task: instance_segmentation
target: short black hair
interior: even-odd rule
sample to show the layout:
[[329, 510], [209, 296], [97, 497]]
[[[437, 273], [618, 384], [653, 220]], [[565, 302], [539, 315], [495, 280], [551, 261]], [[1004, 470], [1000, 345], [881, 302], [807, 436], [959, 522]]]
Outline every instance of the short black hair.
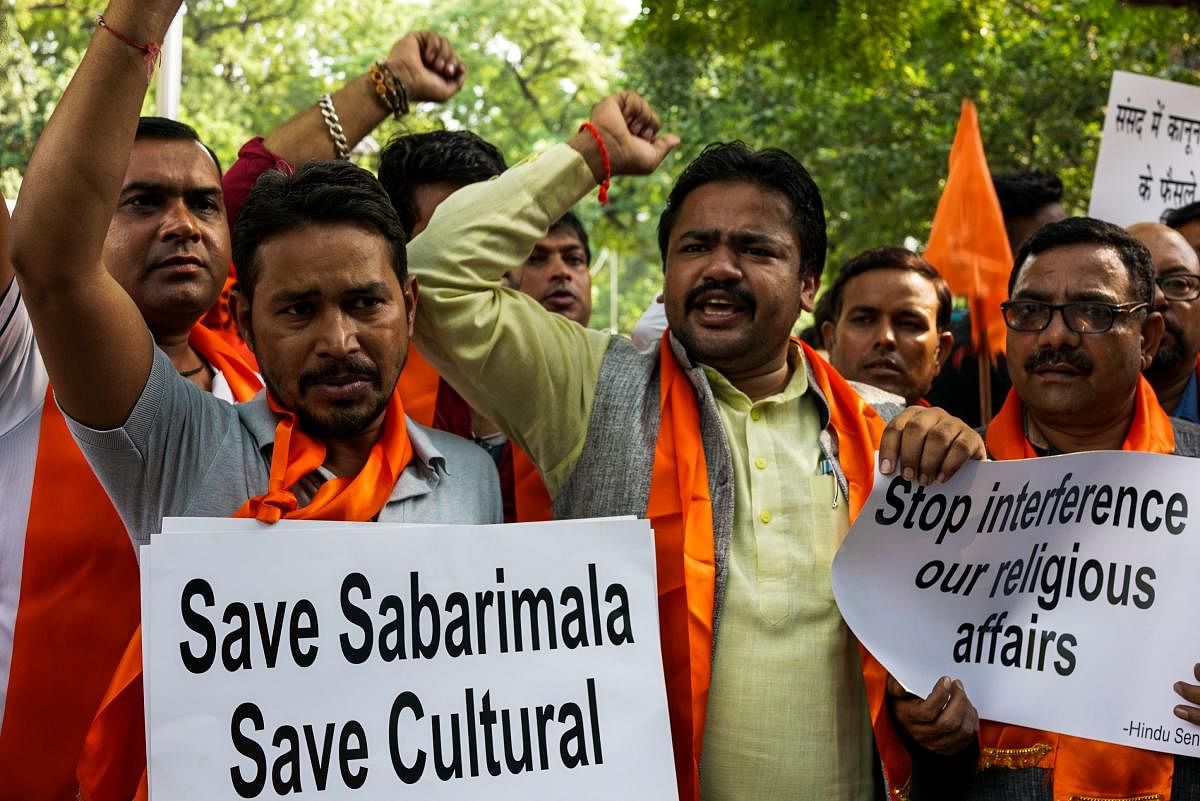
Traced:
[[588, 235], [581, 221], [573, 212], [568, 211], [552, 224], [548, 230], [547, 235], [555, 234], [561, 231], [573, 234], [579, 241], [585, 253], [585, 260], [589, 265], [591, 261], [591, 255]]
[[938, 302], [936, 314], [936, 325], [939, 332], [947, 331], [950, 326], [953, 300], [949, 286], [934, 266], [919, 254], [902, 247], [885, 246], [871, 249], [857, 255], [844, 264], [829, 289], [821, 298], [829, 305], [825, 312], [828, 320], [836, 325], [844, 305], [844, 290], [850, 280], [865, 273], [883, 269], [896, 269], [914, 272], [928, 280], [934, 287]]
[[217, 170], [218, 176], [223, 175], [221, 163], [214, 151], [203, 142], [196, 131], [191, 126], [169, 118], [154, 116], [140, 116], [135, 135], [135, 141], [146, 139], [195, 141], [202, 146], [212, 159]]
[[248, 300], [252, 299], [259, 272], [256, 256], [259, 246], [271, 236], [315, 223], [353, 224], [368, 232], [383, 236], [389, 243], [393, 267], [398, 278], [403, 281], [407, 274], [406, 237], [397, 215], [381, 185], [371, 173], [346, 161], [308, 162], [290, 176], [278, 170], [268, 170], [258, 179], [243, 205], [233, 230], [232, 249], [239, 290]]
[[1168, 226], [1176, 229], [1187, 223], [1200, 218], [1200, 201], [1196, 201], [1177, 208], [1165, 210], [1161, 216], [1161, 222]]
[[1027, 171], [995, 174], [992, 179], [1001, 208], [1003, 217], [1007, 221], [1016, 218], [1032, 216], [1045, 206], [1061, 202], [1063, 194], [1063, 186], [1061, 180], [1053, 173], [1041, 171]]
[[1111, 223], [1090, 217], [1070, 217], [1043, 226], [1024, 243], [1018, 252], [1009, 279], [1008, 290], [1011, 295], [1020, 273], [1028, 258], [1052, 249], [1080, 244], [1089, 244], [1114, 249], [1128, 271], [1135, 299], [1153, 305], [1156, 274], [1150, 252], [1145, 245], [1131, 235], [1124, 229]]
[[378, 177], [399, 216], [406, 235], [411, 238], [417, 219], [415, 192], [418, 186], [446, 182], [462, 186], [487, 180], [503, 173], [507, 168], [504, 157], [496, 147], [472, 132], [463, 130], [441, 131], [396, 136], [381, 150]]
[[662, 259], [665, 267], [670, 234], [682, 205], [689, 194], [702, 185], [719, 182], [747, 182], [781, 194], [789, 201], [792, 209], [792, 225], [801, 249], [801, 273], [820, 275], [823, 270], [826, 256], [826, 224], [822, 199], [818, 188], [808, 172], [796, 158], [782, 149], [771, 148], [755, 151], [741, 141], [709, 144], [685, 169], [672, 189], [658, 225], [658, 240]]

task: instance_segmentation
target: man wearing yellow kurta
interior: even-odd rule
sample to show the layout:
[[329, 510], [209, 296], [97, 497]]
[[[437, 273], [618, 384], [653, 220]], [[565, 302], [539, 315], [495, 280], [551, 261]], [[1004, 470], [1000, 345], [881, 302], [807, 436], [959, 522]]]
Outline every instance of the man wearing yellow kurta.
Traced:
[[[640, 98], [624, 94], [593, 109], [595, 128], [486, 184], [469, 187], [445, 201], [435, 214], [462, 217], [462, 233], [449, 226], [413, 242], [410, 259], [422, 287], [417, 340], [436, 369], [474, 406], [493, 420], [539, 465], [559, 518], [627, 514], [649, 516], [655, 525], [664, 654], [681, 797], [715, 799], [872, 798], [876, 793], [870, 723], [891, 717], [879, 691], [870, 710], [856, 643], [839, 616], [830, 587], [829, 564], [849, 524], [850, 500], [860, 502], [870, 482], [870, 462], [884, 418], [901, 412], [894, 396], [876, 393], [874, 410], [825, 364], [788, 338], [800, 308], [810, 308], [825, 255], [824, 222], [819, 193], [799, 163], [782, 151], [753, 152], [739, 145], [707, 152], [680, 179], [660, 227], [671, 330], [657, 349], [639, 354], [626, 339], [573, 325], [499, 284], [507, 264], [518, 264], [551, 222], [606, 176], [601, 140], [615, 174], [650, 171], [674, 143], [655, 134]], [[940, 411], [912, 409], [898, 416], [881, 449], [888, 472], [905, 453], [901, 469], [940, 479], [984, 452], [978, 435]], [[929, 722], [962, 734], [957, 747], [969, 755], [977, 724], [960, 686], [922, 700], [943, 711]], [[452, 272], [422, 271], [427, 248], [458, 268]], [[640, 137], [624, 129], [628, 119], [640, 120]], [[856, 454], [856, 471], [842, 471], [849, 452]], [[908, 776], [888, 776], [900, 791]]]

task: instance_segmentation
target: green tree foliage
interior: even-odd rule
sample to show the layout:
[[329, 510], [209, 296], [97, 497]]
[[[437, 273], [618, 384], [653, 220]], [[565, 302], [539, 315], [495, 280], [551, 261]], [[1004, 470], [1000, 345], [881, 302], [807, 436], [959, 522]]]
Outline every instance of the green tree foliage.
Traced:
[[[1086, 207], [1112, 69], [1123, 69], [1196, 83], [1200, 65], [1200, 15], [1187, 9], [1134, 7], [1109, 0], [742, 0], [647, 0], [631, 26], [623, 0], [452, 0], [435, 3], [406, 0], [190, 0], [185, 28], [182, 119], [195, 126], [228, 165], [245, 138], [270, 129], [385, 54], [396, 37], [425, 26], [449, 35], [469, 67], [467, 88], [443, 108], [422, 108], [402, 124], [387, 122], [374, 136], [381, 142], [398, 132], [442, 126], [471, 128], [496, 144], [512, 162], [570, 132], [599, 96], [626, 86], [645, 92], [685, 143], [651, 179], [617, 179], [607, 208], [586, 200], [579, 208], [598, 249], [607, 247], [620, 255], [620, 300], [615, 321], [609, 313], [607, 268], [598, 275], [593, 325], [628, 330], [662, 283], [654, 226], [673, 178], [706, 142], [739, 138], [755, 146], [782, 146], [805, 161], [825, 194], [830, 226], [831, 268], [865, 247], [925, 238], [945, 175], [946, 160], [962, 98], [976, 100], [992, 169], [1057, 170], [1067, 186], [1067, 206], [1079, 212]], [[0, 185], [11, 198], [34, 143], [88, 41], [103, 0], [0, 0]]]
[[824, 192], [830, 224], [831, 269], [866, 247], [925, 239], [945, 177], [947, 157], [963, 98], [976, 101], [992, 171], [1039, 169], [1057, 171], [1064, 180], [1068, 209], [1086, 210], [1111, 73], [1115, 68], [1195, 83], [1200, 60], [1196, 11], [1131, 7], [1112, 2], [1050, 2], [1046, 0], [846, 0], [782, 4], [763, 0], [736, 3], [647, 0], [640, 18], [632, 25], [626, 70], [645, 77], [644, 85], [684, 137], [689, 156], [708, 141], [740, 138], [755, 146], [781, 145], [802, 159]]

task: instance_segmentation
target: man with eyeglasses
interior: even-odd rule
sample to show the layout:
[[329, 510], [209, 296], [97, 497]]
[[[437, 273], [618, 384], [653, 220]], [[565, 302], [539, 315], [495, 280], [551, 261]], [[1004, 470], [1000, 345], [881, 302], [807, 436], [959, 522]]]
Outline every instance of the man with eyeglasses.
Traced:
[[1127, 231], [1150, 250], [1154, 268], [1157, 274], [1156, 282], [1161, 294], [1158, 309], [1163, 316], [1165, 329], [1162, 340], [1145, 375], [1153, 387], [1162, 407], [1172, 416], [1200, 423], [1200, 361], [1200, 302], [1200, 257], [1180, 232], [1164, 224], [1147, 222], [1131, 226]]
[[[1200, 456], [1200, 426], [1168, 417], [1141, 371], [1151, 364], [1163, 335], [1163, 316], [1154, 309], [1155, 277], [1150, 250], [1120, 227], [1091, 218], [1071, 218], [1042, 227], [1019, 249], [1009, 281], [1010, 300], [1001, 305], [1007, 326], [1008, 367], [1014, 384], [1005, 403], [984, 434], [989, 454], [993, 459], [1016, 459], [1080, 451], [1125, 450]], [[1145, 798], [1200, 799], [1200, 760], [985, 721], [980, 725], [981, 769], [968, 796], [972, 799]], [[1183, 700], [1173, 711], [1189, 730], [1200, 731], [1200, 685], [1178, 682], [1173, 689]]]

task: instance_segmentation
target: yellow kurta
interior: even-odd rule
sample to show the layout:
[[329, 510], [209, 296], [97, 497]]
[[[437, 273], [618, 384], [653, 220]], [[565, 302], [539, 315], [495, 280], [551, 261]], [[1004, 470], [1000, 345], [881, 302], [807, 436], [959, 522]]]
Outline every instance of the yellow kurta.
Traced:
[[826, 467], [817, 440], [820, 429], [819, 412], [796, 348], [792, 348], [793, 379], [781, 393], [754, 403], [719, 373], [706, 368], [730, 448], [735, 479], [735, 513], [727, 580], [718, 631], [701, 761], [701, 790], [704, 801], [819, 798], [856, 801], [872, 797], [872, 737], [857, 645], [840, 616], [831, 592], [830, 562], [848, 529], [848, 505]]

